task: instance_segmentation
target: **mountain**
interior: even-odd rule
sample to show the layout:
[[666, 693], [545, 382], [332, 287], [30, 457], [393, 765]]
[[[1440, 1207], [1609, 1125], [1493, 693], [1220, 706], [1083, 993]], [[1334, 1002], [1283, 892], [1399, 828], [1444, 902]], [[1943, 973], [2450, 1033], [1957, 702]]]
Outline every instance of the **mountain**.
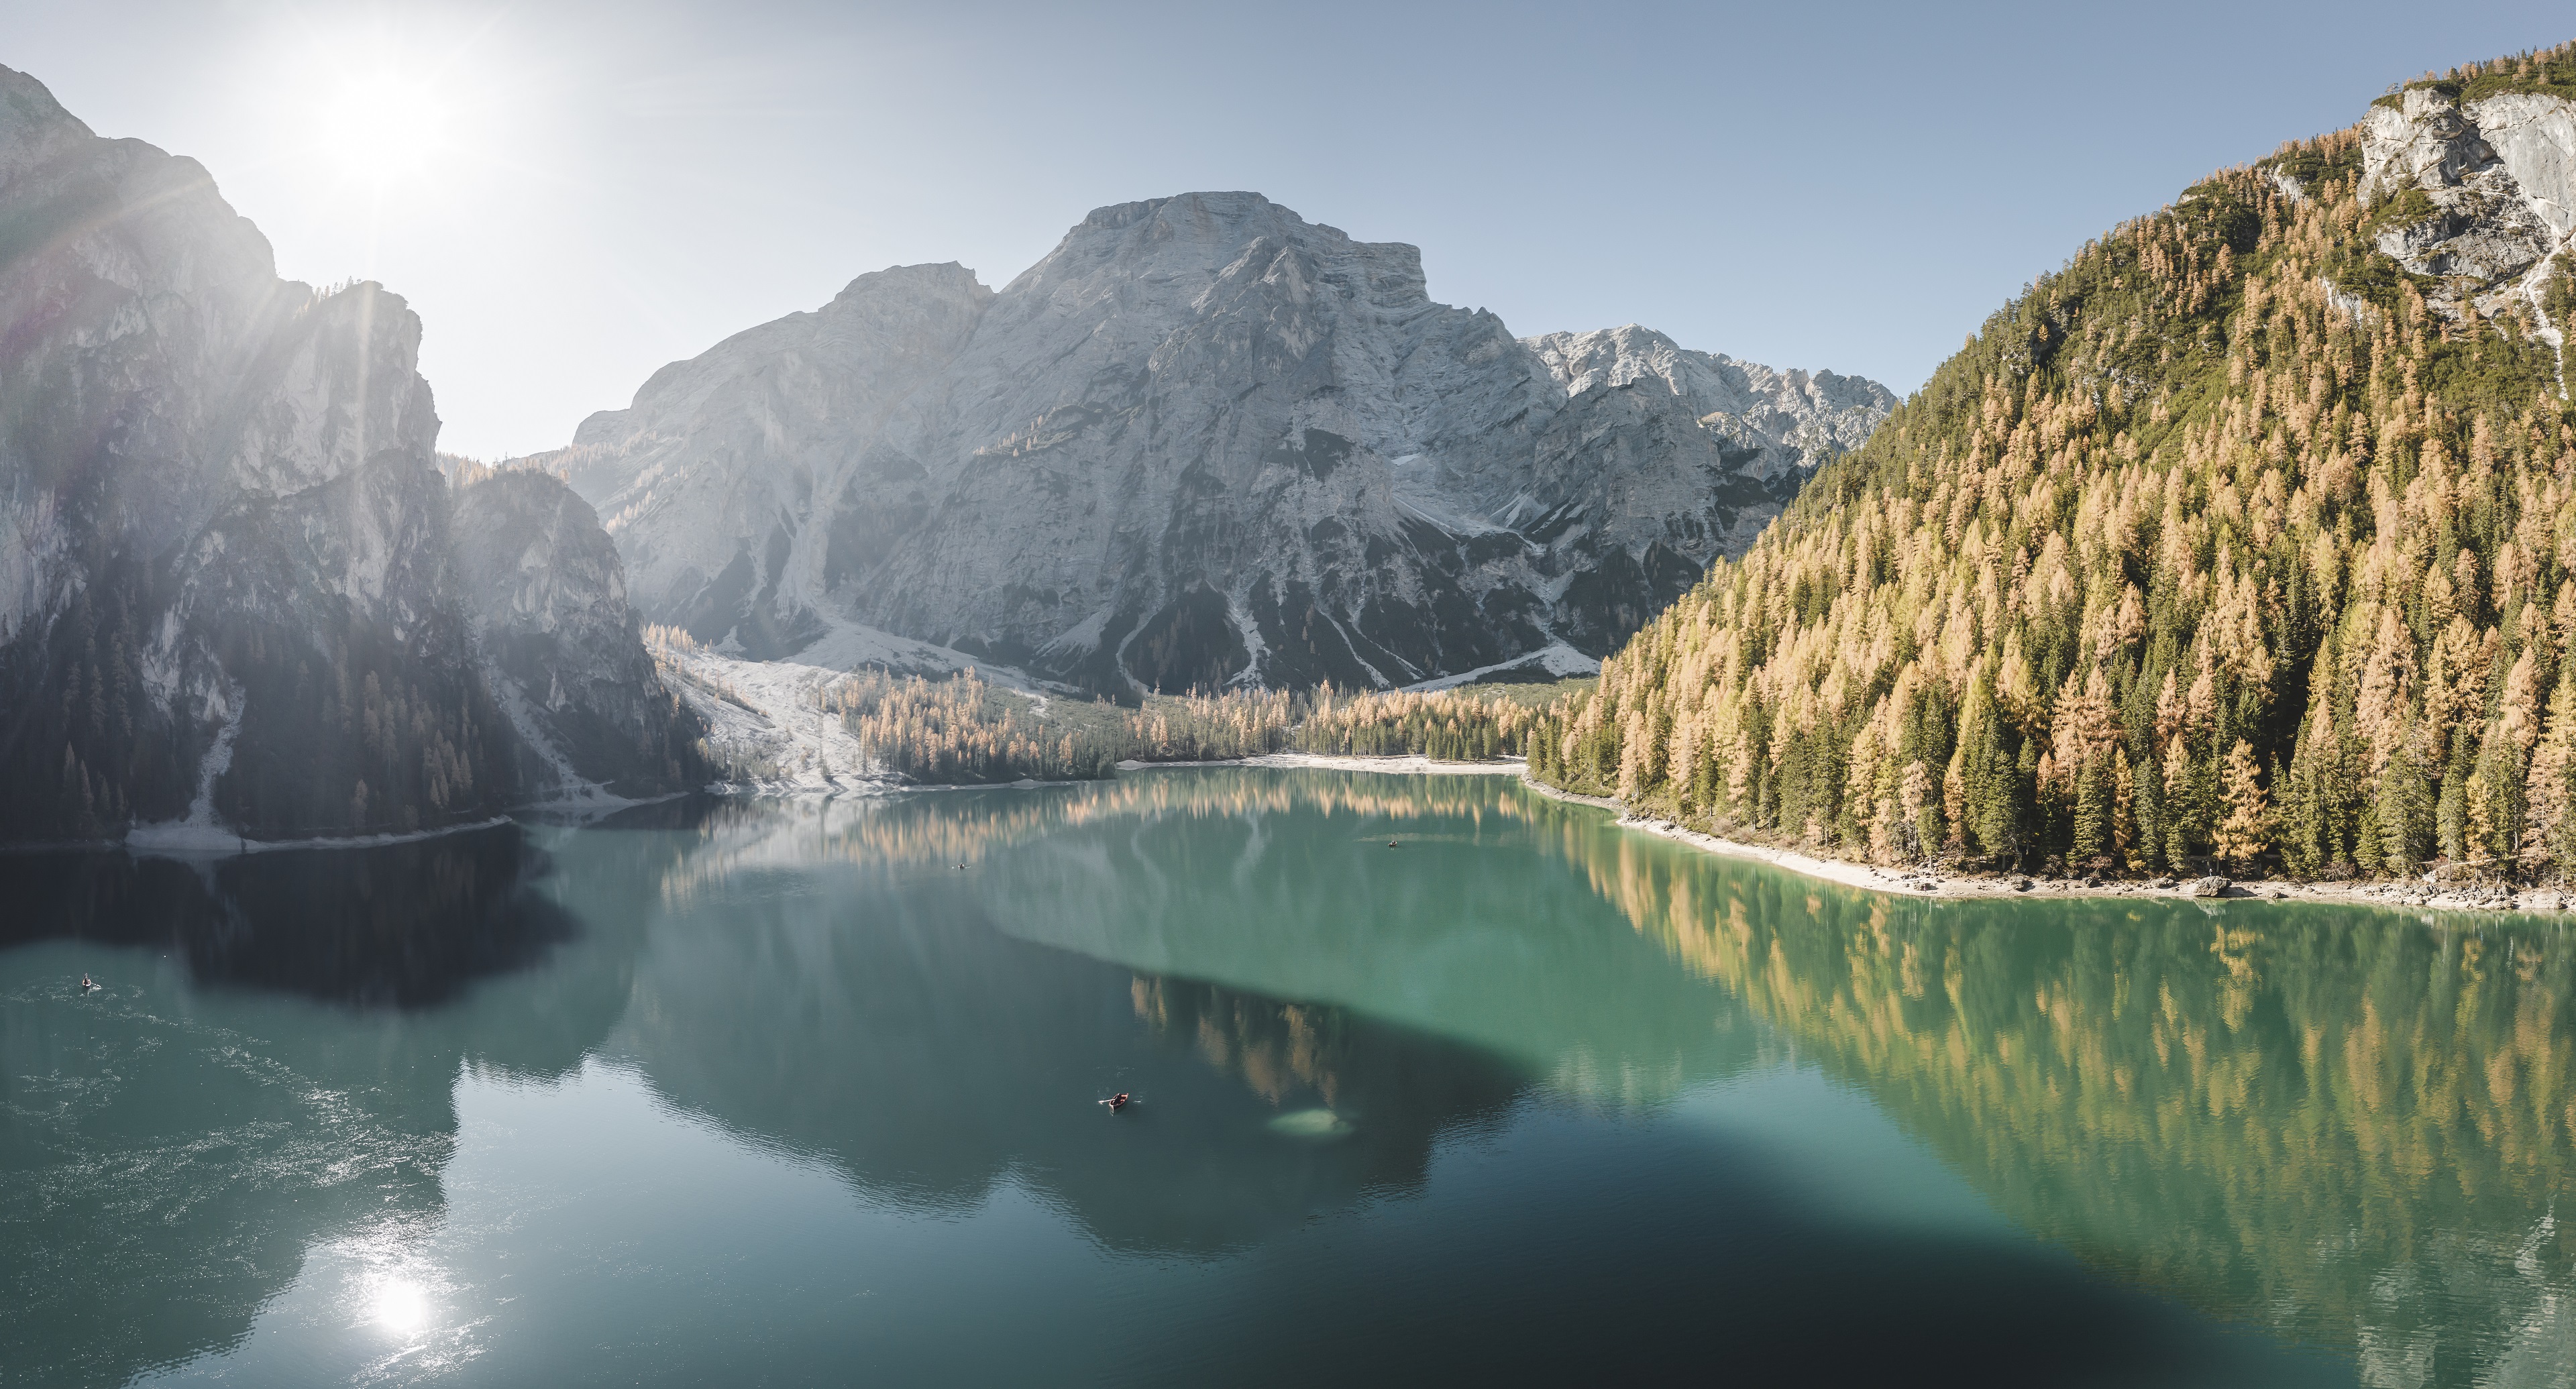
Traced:
[[2478, 874], [2566, 871], [2576, 850], [2576, 414], [2569, 410], [2563, 330], [2576, 297], [2567, 251], [2576, 204], [2576, 44], [2431, 76], [2375, 101], [2359, 124], [2218, 175], [2090, 244], [2000, 312], [1859, 450], [1829, 465], [1743, 558], [1722, 565], [1606, 663], [1597, 693], [1560, 713], [1534, 740], [1539, 775], [1732, 833], [1891, 862], [1934, 854], [2084, 872], [2281, 864], [2297, 874], [2410, 873], [2435, 860]]
[[1874, 382], [1782, 371], [1686, 350], [1643, 328], [1515, 340], [1494, 315], [1431, 302], [1414, 247], [1357, 241], [1250, 193], [1202, 193], [1098, 209], [1037, 264], [996, 293], [958, 265], [902, 267], [860, 277], [824, 308], [753, 328], [648, 379], [630, 408], [591, 416], [568, 449], [538, 457], [598, 508], [628, 564], [640, 610], [728, 653], [784, 657], [851, 623], [883, 629], [1119, 696], [1231, 684], [1389, 686], [1472, 672], [1583, 669], [1760, 528], [1824, 458], [1858, 444], [1895, 401]]
[[225, 204], [203, 167], [136, 141], [98, 138], [24, 73], [0, 71], [0, 635], [0, 839], [208, 842], [409, 831], [486, 818], [536, 790], [520, 772], [520, 740], [472, 658], [478, 637], [458, 573], [450, 490], [432, 460], [438, 424], [429, 387], [414, 370], [421, 326], [402, 299], [368, 283], [326, 292], [279, 279], [265, 238]]
[[664, 686], [641, 640], [638, 618], [626, 599], [622, 561], [592, 510], [558, 477], [528, 469], [489, 470], [468, 465], [454, 474], [453, 553], [480, 673], [518, 737], [517, 783], [523, 796], [551, 797], [583, 794], [591, 785], [639, 797], [702, 783], [708, 778], [695, 746], [705, 731]]

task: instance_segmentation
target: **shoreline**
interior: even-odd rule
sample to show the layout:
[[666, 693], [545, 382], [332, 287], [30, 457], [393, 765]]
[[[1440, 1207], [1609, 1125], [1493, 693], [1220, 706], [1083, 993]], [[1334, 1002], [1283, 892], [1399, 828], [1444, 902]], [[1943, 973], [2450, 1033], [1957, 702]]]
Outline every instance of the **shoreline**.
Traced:
[[1171, 768], [1250, 767], [1406, 774], [1525, 775], [1525, 763], [1521, 758], [1487, 762], [1454, 762], [1433, 760], [1422, 754], [1378, 755], [1337, 755], [1284, 752], [1246, 758], [1193, 762], [1153, 762], [1129, 761], [1116, 764], [1119, 771]]
[[138, 857], [190, 860], [226, 858], [275, 851], [383, 847], [490, 829], [513, 823], [514, 815], [505, 813], [486, 819], [412, 831], [341, 837], [313, 837], [291, 840], [261, 840], [247, 838], [215, 827], [190, 825], [141, 827], [121, 840], [108, 842]]
[[[1257, 768], [1396, 774], [1522, 775], [1526, 763], [1520, 759], [1489, 762], [1436, 761], [1419, 754], [1368, 756], [1281, 752], [1234, 759], [1144, 761], [1130, 758], [1113, 765], [1116, 773], [1149, 772], [1168, 769]], [[711, 783], [701, 790], [710, 795], [750, 799], [779, 798], [861, 799], [919, 793], [1037, 789], [1094, 785], [1114, 778], [1020, 778], [1012, 781], [944, 783], [854, 779], [849, 782], [818, 786], [781, 783]]]
[[2140, 898], [2199, 903], [2250, 901], [2356, 906], [2396, 911], [2433, 911], [2550, 917], [2576, 911], [2576, 892], [2536, 887], [2515, 889], [2478, 884], [2438, 884], [2414, 880], [2325, 883], [2285, 880], [2232, 881], [2214, 897], [2196, 894], [2191, 880], [2105, 880], [2089, 887], [2080, 879], [2047, 879], [2012, 873], [1984, 875], [1883, 867], [1728, 839], [1655, 817], [1636, 815], [1618, 799], [1570, 793], [1532, 780], [1524, 758], [1472, 763], [1435, 761], [1419, 754], [1365, 756], [1277, 753], [1250, 758], [1191, 762], [1121, 762], [1120, 772], [1242, 766], [1404, 774], [1512, 775], [1529, 791], [1549, 799], [1611, 811], [1617, 827], [1649, 834], [1715, 855], [1763, 863], [1811, 879], [1912, 900]]
[[2195, 895], [2187, 881], [2160, 888], [2145, 882], [2109, 880], [2090, 887], [2078, 879], [2045, 879], [2016, 874], [1980, 876], [1921, 869], [1892, 869], [1721, 838], [1659, 818], [1637, 816], [1618, 800], [1563, 791], [1532, 780], [1523, 770], [1520, 784], [1543, 797], [1617, 812], [1616, 827], [1642, 832], [1721, 856], [1757, 861], [1812, 879], [1915, 900], [2141, 898], [2195, 902], [2258, 901], [2551, 917], [2576, 909], [2576, 894], [2549, 888], [2503, 888], [2477, 884], [2440, 885], [2415, 879], [2341, 884], [2278, 880], [2234, 881], [2216, 896]]
[[136, 857], [183, 861], [205, 861], [279, 851], [358, 849], [377, 848], [487, 830], [514, 823], [553, 825], [588, 822], [635, 807], [664, 802], [695, 793], [681, 790], [642, 798], [621, 797], [610, 793], [555, 798], [518, 805], [488, 818], [414, 830], [350, 836], [317, 836], [279, 840], [254, 839], [216, 825], [181, 822], [157, 822], [136, 826], [120, 837], [83, 840], [29, 841], [0, 844], [0, 853], [123, 852]]
[[[1245, 758], [1196, 761], [1121, 761], [1116, 772], [1239, 767], [1410, 775], [1507, 775], [1541, 798], [1611, 811], [1614, 827], [1645, 833], [1715, 855], [1758, 862], [1813, 880], [1914, 900], [2146, 898], [2196, 902], [2263, 901], [2373, 907], [2383, 910], [2465, 912], [2553, 917], [2576, 911], [2576, 890], [2469, 883], [2443, 884], [2421, 879], [2326, 883], [2278, 879], [2231, 881], [2215, 895], [2202, 895], [2190, 881], [2048, 879], [2012, 873], [1978, 875], [1922, 868], [1890, 868], [1723, 838], [1654, 816], [1639, 816], [1620, 800], [1565, 791], [1533, 780], [1521, 757], [1484, 762], [1440, 761], [1421, 754], [1345, 755], [1280, 752]], [[571, 813], [580, 818], [675, 798], [685, 792], [634, 800], [612, 796], [579, 797], [532, 803], [493, 818], [404, 833], [278, 841], [245, 840], [192, 825], [155, 825], [113, 840], [0, 845], [0, 852], [119, 849], [142, 858], [210, 859], [281, 850], [373, 847], [424, 840]], [[889, 795], [913, 792], [1038, 788], [1087, 782], [1022, 780], [1000, 783], [886, 785], [790, 789], [711, 784], [703, 791], [722, 797]]]

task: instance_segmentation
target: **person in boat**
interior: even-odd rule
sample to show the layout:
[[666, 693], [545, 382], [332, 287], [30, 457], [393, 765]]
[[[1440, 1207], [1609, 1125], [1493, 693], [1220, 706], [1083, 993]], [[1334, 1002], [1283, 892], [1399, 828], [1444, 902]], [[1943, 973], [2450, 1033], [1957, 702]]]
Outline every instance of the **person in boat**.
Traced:
[[1114, 1113], [1120, 1111], [1131, 1102], [1130, 1095], [1126, 1092], [1120, 1092], [1105, 1102]]

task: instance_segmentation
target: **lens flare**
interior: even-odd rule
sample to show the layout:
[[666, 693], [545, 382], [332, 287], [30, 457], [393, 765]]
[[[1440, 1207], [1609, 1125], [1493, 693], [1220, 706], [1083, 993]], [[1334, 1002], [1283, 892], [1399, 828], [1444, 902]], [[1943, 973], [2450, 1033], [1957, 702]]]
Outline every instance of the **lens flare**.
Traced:
[[451, 152], [453, 107], [437, 84], [399, 74], [382, 73], [345, 80], [317, 107], [312, 127], [321, 153], [348, 178], [381, 184], [416, 181], [428, 176], [442, 157]]
[[417, 1283], [399, 1278], [382, 1280], [373, 1290], [369, 1300], [370, 1315], [376, 1324], [399, 1335], [410, 1335], [423, 1329], [430, 1320], [432, 1310], [427, 1290]]

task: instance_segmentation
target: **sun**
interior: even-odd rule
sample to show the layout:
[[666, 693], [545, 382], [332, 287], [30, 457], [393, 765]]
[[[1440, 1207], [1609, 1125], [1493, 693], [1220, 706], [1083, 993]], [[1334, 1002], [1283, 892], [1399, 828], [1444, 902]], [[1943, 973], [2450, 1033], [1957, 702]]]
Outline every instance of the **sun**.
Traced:
[[343, 77], [318, 105], [312, 118], [316, 144], [323, 159], [345, 179], [382, 186], [419, 183], [430, 179], [444, 160], [455, 152], [455, 107], [437, 83], [394, 71]]
[[403, 1279], [393, 1278], [379, 1281], [368, 1299], [368, 1312], [377, 1324], [400, 1336], [419, 1332], [431, 1320], [432, 1308], [427, 1290], [418, 1283]]

